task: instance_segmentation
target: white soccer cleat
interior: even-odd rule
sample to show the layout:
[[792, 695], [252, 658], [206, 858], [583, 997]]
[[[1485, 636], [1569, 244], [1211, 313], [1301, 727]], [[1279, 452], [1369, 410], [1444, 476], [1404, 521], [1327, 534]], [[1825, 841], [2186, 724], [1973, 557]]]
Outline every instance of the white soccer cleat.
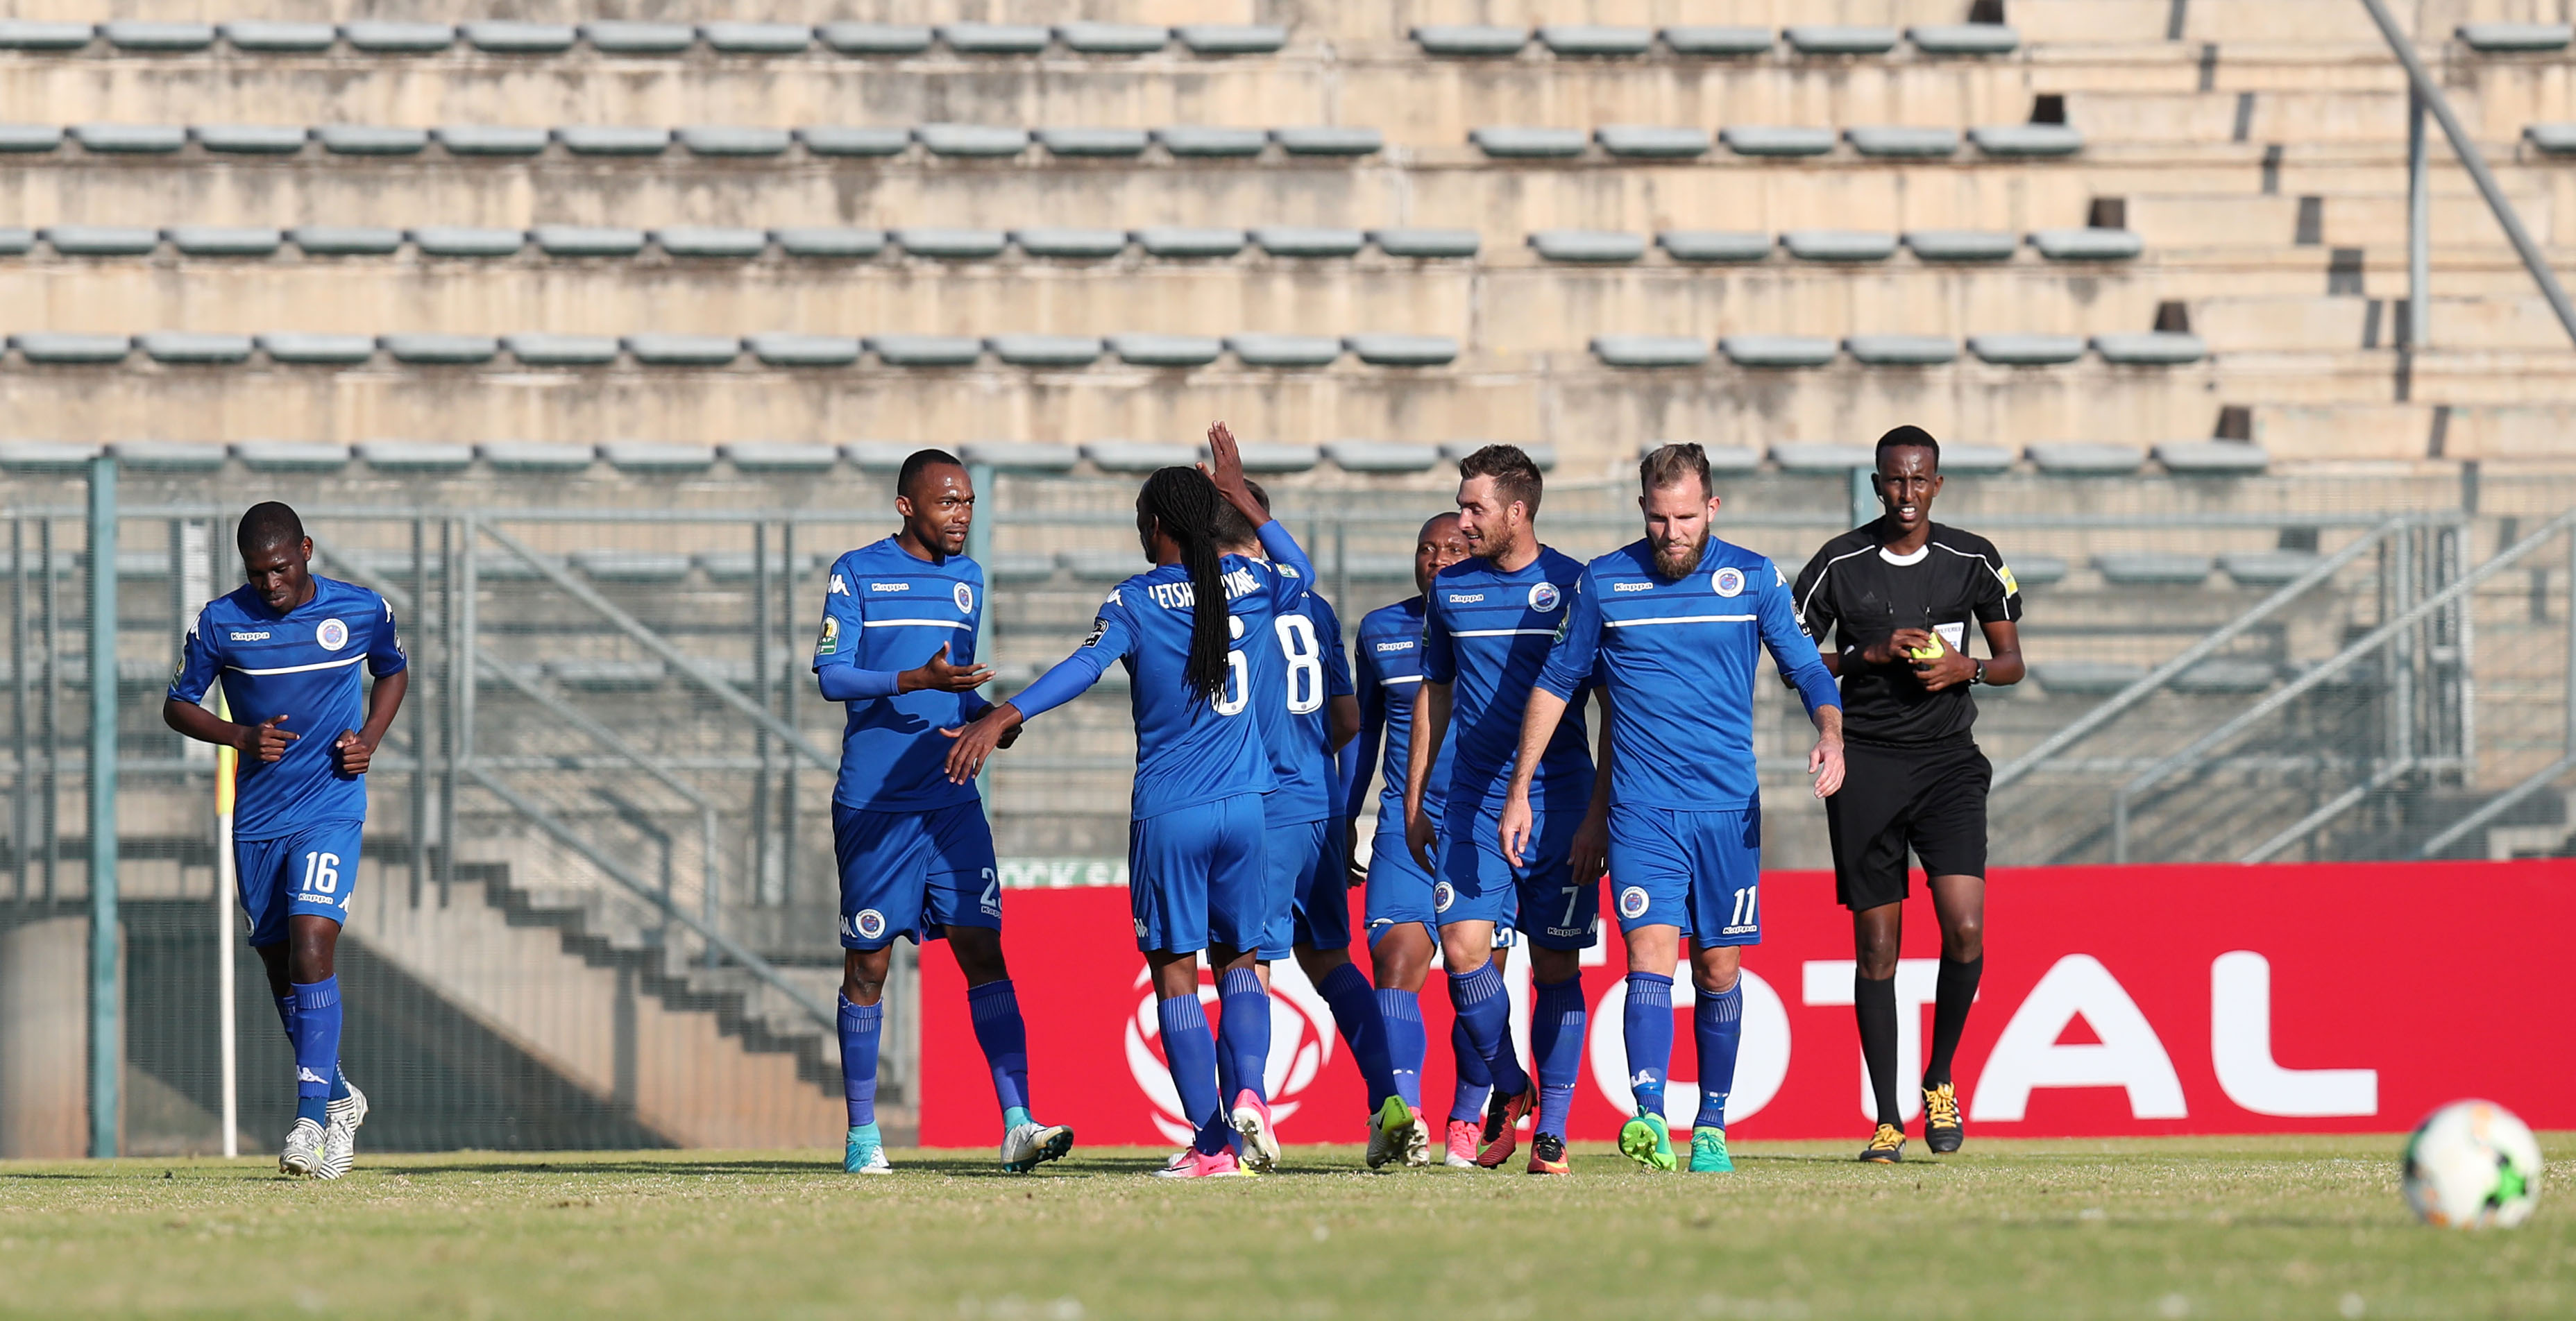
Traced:
[[1418, 1166], [1428, 1161], [1414, 1159], [1415, 1148], [1424, 1146], [1419, 1115], [1398, 1097], [1389, 1096], [1370, 1122], [1370, 1133], [1366, 1159], [1368, 1168], [1376, 1170], [1399, 1160], [1410, 1166]]
[[323, 1152], [324, 1164], [329, 1173], [322, 1177], [337, 1178], [346, 1175], [353, 1166], [357, 1131], [364, 1124], [369, 1112], [369, 1104], [364, 1094], [344, 1077], [342, 1081], [348, 1088], [349, 1096], [328, 1103]]
[[1419, 1111], [1415, 1111], [1415, 1119], [1406, 1136], [1404, 1155], [1404, 1164], [1410, 1168], [1428, 1168], [1432, 1165], [1431, 1150], [1428, 1124]]
[[1033, 1171], [1040, 1164], [1060, 1159], [1072, 1149], [1074, 1134], [1067, 1126], [1025, 1123], [1013, 1127], [1007, 1132], [1000, 1149], [1000, 1163], [1007, 1172], [1022, 1173]]
[[291, 1178], [309, 1177], [329, 1179], [339, 1177], [330, 1171], [325, 1161], [326, 1134], [322, 1125], [312, 1120], [299, 1117], [285, 1140], [279, 1161], [280, 1173]]
[[881, 1146], [868, 1151], [860, 1163], [854, 1168], [848, 1168], [845, 1172], [863, 1175], [892, 1175], [894, 1171]]
[[1243, 1137], [1241, 1165], [1257, 1173], [1266, 1173], [1276, 1168], [1281, 1152], [1267, 1103], [1250, 1089], [1238, 1091], [1230, 1116], [1233, 1126]]

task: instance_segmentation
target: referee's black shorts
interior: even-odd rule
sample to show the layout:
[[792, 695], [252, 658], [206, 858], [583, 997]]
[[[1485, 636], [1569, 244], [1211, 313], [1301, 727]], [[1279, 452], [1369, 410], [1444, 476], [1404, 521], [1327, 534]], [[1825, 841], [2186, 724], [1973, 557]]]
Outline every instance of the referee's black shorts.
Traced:
[[1826, 801], [1839, 902], [1854, 912], [1904, 900], [1909, 891], [1908, 852], [1919, 858], [1928, 876], [1959, 875], [1983, 877], [1986, 869], [1988, 796], [1993, 767], [1972, 740], [1963, 737], [1953, 743], [1913, 749], [1846, 743], [1844, 785]]

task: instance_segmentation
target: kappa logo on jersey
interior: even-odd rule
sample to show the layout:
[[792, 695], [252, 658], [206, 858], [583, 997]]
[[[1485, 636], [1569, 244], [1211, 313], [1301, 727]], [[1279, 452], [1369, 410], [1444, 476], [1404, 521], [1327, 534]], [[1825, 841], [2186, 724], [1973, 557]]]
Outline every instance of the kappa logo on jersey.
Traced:
[[836, 573], [831, 576], [826, 595], [851, 595], [845, 580], [840, 574]]
[[1434, 902], [1435, 912], [1444, 913], [1452, 907], [1456, 897], [1456, 893], [1452, 884], [1446, 881], [1435, 882], [1434, 893]]
[[839, 635], [839, 625], [836, 617], [827, 615], [823, 622], [816, 649], [817, 656], [830, 656], [836, 652]]
[[953, 585], [952, 597], [958, 609], [963, 613], [971, 613], [974, 605], [974, 597], [972, 589], [968, 584], [961, 582]]
[[1482, 593], [1449, 593], [1446, 599], [1451, 604], [1472, 604], [1484, 602], [1485, 598]]
[[1642, 581], [1623, 581], [1613, 585], [1613, 593], [1628, 593], [1649, 591], [1653, 589], [1654, 584]]
[[911, 583], [899, 581], [895, 582], [869, 582], [868, 591], [875, 593], [894, 593], [909, 592], [911, 588]]
[[1375, 651], [1379, 654], [1383, 654], [1410, 651], [1414, 649], [1416, 644], [1411, 640], [1393, 642], [1383, 642], [1375, 644]]
[[349, 642], [349, 630], [345, 622], [337, 618], [323, 620], [316, 630], [315, 638], [318, 645], [327, 651], [337, 651]]
[[227, 634], [228, 640], [240, 642], [269, 640], [272, 635], [267, 629], [256, 631], [232, 631]]
[[1728, 566], [1715, 570], [1711, 580], [1712, 590], [1720, 597], [1732, 598], [1741, 595], [1745, 588], [1745, 575], [1739, 568]]
[[1623, 918], [1633, 920], [1645, 914], [1650, 906], [1650, 897], [1644, 887], [1630, 886], [1621, 890], [1618, 899], [1618, 911]]
[[871, 908], [861, 910], [847, 920], [848, 933], [858, 939], [873, 941], [882, 938], [886, 929], [886, 919], [880, 911]]
[[1557, 610], [1562, 602], [1562, 594], [1553, 583], [1541, 582], [1530, 587], [1527, 600], [1529, 608], [1543, 613]]

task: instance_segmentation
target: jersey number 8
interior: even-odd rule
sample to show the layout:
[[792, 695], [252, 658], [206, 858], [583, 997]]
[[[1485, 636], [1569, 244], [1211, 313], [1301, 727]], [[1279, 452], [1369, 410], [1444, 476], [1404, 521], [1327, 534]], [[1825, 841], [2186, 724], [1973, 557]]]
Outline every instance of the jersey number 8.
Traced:
[[1303, 615], [1285, 615], [1275, 618], [1275, 628], [1287, 662], [1286, 677], [1287, 711], [1303, 716], [1320, 710], [1325, 702], [1321, 649], [1312, 622]]

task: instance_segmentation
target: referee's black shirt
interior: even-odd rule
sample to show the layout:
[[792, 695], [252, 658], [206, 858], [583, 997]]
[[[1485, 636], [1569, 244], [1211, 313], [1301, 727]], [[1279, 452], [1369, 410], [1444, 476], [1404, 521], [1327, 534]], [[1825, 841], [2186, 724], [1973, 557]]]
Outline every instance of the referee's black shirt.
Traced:
[[[1990, 542], [1966, 531], [1933, 523], [1925, 547], [1901, 560], [1882, 548], [1880, 520], [1826, 542], [1800, 573], [1792, 597], [1807, 634], [1832, 652], [1866, 647], [1905, 627], [1938, 632], [1954, 651], [1970, 652], [1971, 622], [2019, 621], [2023, 604], [2010, 569]], [[1927, 692], [1902, 658], [1894, 667], [1847, 665], [1840, 677], [1846, 737], [1853, 742], [1896, 747], [1933, 746], [1967, 739], [1976, 717], [1975, 705], [1966, 684]]]

